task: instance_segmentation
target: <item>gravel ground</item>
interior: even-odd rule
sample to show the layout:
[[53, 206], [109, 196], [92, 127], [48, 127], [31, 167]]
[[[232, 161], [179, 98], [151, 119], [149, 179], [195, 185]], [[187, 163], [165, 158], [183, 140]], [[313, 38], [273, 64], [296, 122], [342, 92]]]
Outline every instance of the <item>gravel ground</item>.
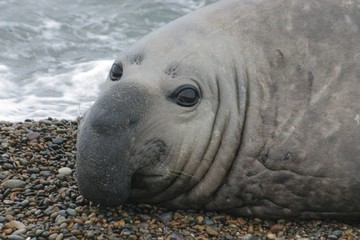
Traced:
[[290, 221], [282, 220], [272, 221], [261, 219], [250, 219], [232, 216], [220, 213], [197, 211], [173, 211], [145, 204], [127, 205], [114, 209], [101, 209], [92, 205], [79, 194], [74, 178], [76, 149], [77, 122], [73, 121], [50, 119], [39, 121], [27, 121], [20, 123], [0, 122], [0, 239], [20, 240], [41, 239], [59, 240], [64, 239], [171, 239], [175, 240], [186, 239], [246, 239], [250, 240], [265, 239], [344, 239], [349, 240], [360, 239], [360, 224], [348, 224], [331, 221]]

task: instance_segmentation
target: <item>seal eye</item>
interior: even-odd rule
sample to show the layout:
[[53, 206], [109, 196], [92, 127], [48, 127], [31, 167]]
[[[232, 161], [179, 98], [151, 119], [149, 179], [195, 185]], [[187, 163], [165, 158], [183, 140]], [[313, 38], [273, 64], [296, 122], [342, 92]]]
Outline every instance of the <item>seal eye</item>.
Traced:
[[195, 105], [198, 102], [199, 98], [199, 92], [194, 86], [190, 85], [184, 85], [180, 87], [170, 96], [174, 101], [174, 102], [180, 106], [187, 107], [191, 107]]
[[110, 79], [113, 81], [121, 80], [119, 79], [122, 77], [123, 73], [123, 67], [121, 63], [114, 63], [111, 68], [110, 73]]

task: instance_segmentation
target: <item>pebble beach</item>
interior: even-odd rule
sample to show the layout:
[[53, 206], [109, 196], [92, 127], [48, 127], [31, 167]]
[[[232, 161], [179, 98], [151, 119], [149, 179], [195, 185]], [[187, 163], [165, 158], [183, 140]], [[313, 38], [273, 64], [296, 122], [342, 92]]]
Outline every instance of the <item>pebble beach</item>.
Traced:
[[16, 123], [0, 121], [0, 239], [19, 240], [27, 240], [48, 239], [52, 240], [75, 239], [162, 239], [170, 240], [193, 239], [241, 239], [248, 240], [271, 239], [295, 239], [306, 240], [310, 239], [351, 240], [360, 239], [360, 223], [347, 223], [328, 220], [294, 221], [280, 219], [276, 220], [256, 219], [251, 219], [220, 213], [200, 211], [171, 210], [145, 204], [127, 204], [118, 208], [104, 209], [94, 205], [79, 194], [75, 179], [76, 175], [75, 169], [76, 151], [77, 121], [49, 119], [37, 121], [28, 120]]

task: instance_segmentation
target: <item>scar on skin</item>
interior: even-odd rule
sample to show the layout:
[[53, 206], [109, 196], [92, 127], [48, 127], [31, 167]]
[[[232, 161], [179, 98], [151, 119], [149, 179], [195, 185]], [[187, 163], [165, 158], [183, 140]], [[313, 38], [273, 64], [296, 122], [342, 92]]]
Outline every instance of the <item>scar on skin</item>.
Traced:
[[359, 125], [360, 127], [360, 114], [356, 114], [354, 118], [354, 119], [358, 126]]

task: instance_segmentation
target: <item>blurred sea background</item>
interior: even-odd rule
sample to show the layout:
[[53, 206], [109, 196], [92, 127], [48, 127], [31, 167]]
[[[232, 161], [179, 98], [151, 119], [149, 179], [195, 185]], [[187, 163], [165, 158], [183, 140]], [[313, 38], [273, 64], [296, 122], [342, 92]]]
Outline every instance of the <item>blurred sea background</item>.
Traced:
[[28, 119], [40, 120], [49, 117], [72, 120], [82, 115], [95, 100], [113, 62], [119, 53], [148, 33], [179, 17], [206, 5], [215, 2], [216, 0], [73, 0], [54, 1], [41, 0], [0, 0], [0, 120], [21, 121]]

